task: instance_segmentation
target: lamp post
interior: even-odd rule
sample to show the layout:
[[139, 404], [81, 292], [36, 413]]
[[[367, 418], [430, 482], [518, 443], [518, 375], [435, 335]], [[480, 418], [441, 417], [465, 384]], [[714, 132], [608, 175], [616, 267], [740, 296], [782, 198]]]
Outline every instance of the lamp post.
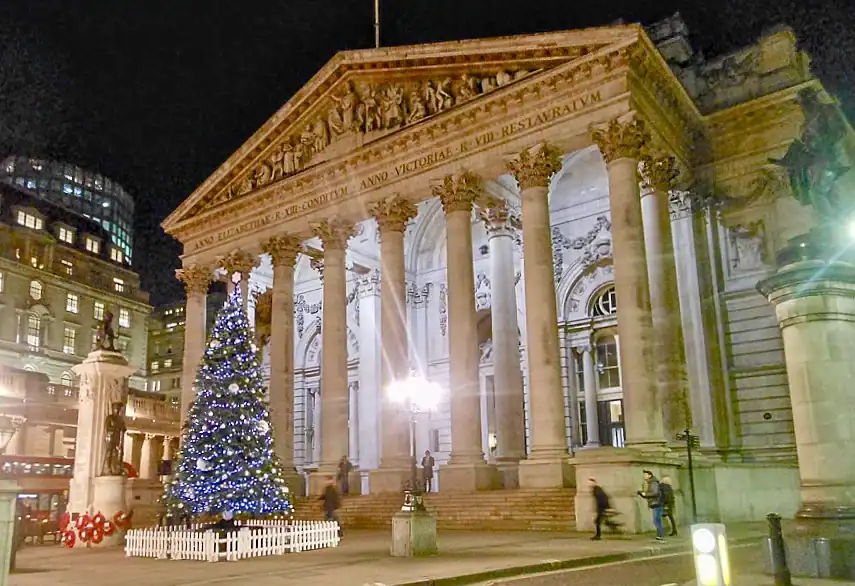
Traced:
[[421, 377], [411, 375], [405, 379], [397, 380], [390, 384], [387, 390], [388, 399], [400, 405], [407, 411], [410, 430], [410, 454], [412, 458], [410, 485], [404, 490], [405, 498], [402, 511], [424, 511], [423, 490], [418, 480], [417, 467], [416, 434], [416, 418], [419, 413], [429, 412], [437, 406], [441, 398], [442, 390], [440, 386]]
[[[0, 468], [0, 564], [0, 586], [6, 586], [9, 581], [9, 573], [15, 566], [19, 521], [17, 513], [17, 505], [18, 485], [14, 479], [6, 475], [4, 468]], [[0, 415], [0, 455], [4, 455], [9, 443], [26, 419], [21, 416]]]

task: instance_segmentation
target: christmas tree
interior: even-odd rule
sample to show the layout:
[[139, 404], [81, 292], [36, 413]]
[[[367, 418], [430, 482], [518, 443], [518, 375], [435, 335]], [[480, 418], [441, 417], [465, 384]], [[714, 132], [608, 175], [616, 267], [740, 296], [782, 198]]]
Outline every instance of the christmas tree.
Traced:
[[274, 454], [269, 412], [264, 396], [265, 392], [257, 350], [252, 342], [248, 319], [241, 302], [239, 287], [233, 292], [218, 315], [196, 378], [196, 397], [190, 407], [177, 463], [177, 479], [165, 489], [164, 496], [170, 515], [187, 514], [193, 515], [218, 514], [228, 511], [241, 516], [268, 516], [291, 515], [292, 509], [280, 462]]

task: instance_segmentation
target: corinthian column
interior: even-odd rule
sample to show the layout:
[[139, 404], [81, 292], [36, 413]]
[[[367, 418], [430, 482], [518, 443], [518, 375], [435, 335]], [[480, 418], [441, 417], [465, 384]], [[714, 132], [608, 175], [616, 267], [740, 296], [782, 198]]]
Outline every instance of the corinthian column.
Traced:
[[681, 318], [669, 205], [669, 196], [678, 175], [675, 157], [645, 157], [642, 161], [642, 183], [641, 203], [646, 255], [650, 285], [650, 295], [654, 338], [653, 355], [656, 379], [659, 389], [659, 402], [662, 407], [664, 432], [667, 441], [675, 441], [675, 436], [691, 425], [683, 380], [684, 363], [683, 358]]
[[311, 484], [312, 494], [318, 494], [324, 486], [326, 476], [335, 476], [340, 458], [348, 454], [349, 395], [347, 369], [347, 335], [346, 250], [347, 243], [354, 233], [354, 227], [351, 222], [334, 217], [324, 222], [312, 225], [313, 232], [322, 241], [324, 250], [324, 262], [321, 383], [321, 458], [318, 473]]
[[271, 312], [269, 400], [274, 440], [274, 448], [281, 461], [289, 486], [292, 491], [301, 489], [294, 463], [294, 410], [294, 268], [297, 257], [302, 247], [301, 239], [287, 235], [272, 238], [263, 245], [264, 252], [270, 255], [273, 268], [273, 280]]
[[551, 178], [561, 167], [560, 153], [548, 144], [534, 149], [523, 150], [508, 166], [519, 185], [522, 201], [522, 220], [524, 251], [524, 275], [527, 346], [530, 387], [531, 438], [532, 442], [529, 460], [520, 463], [520, 487], [530, 488], [566, 486], [572, 484], [571, 473], [567, 465], [567, 450], [565, 434], [564, 402], [560, 366], [560, 352], [551, 238], [551, 227], [548, 200], [548, 188]]
[[[481, 216], [487, 230], [490, 249], [491, 303], [491, 315], [495, 393], [496, 397], [497, 431], [496, 459], [504, 469], [508, 464], [515, 464], [525, 457], [525, 438], [524, 399], [517, 314], [516, 283], [514, 260], [515, 246], [507, 202], [489, 199], [481, 211]], [[519, 482], [511, 480], [511, 485]]]
[[642, 448], [661, 448], [665, 443], [656, 377], [653, 370], [653, 328], [645, 242], [639, 188], [638, 164], [646, 139], [643, 123], [635, 118], [628, 121], [611, 120], [605, 127], [592, 130], [592, 139], [598, 145], [607, 165], [612, 226], [615, 285], [618, 309], [618, 339], [632, 343], [632, 349], [620, 353], [621, 380], [625, 406], [627, 445]]
[[231, 295], [234, 290], [236, 279], [239, 277], [241, 300], [243, 308], [246, 309], [248, 301], [248, 294], [249, 276], [251, 272], [259, 263], [259, 258], [255, 255], [246, 251], [236, 250], [218, 260], [220, 265], [227, 273], [227, 280], [228, 293]]
[[198, 266], [192, 265], [177, 270], [175, 274], [177, 279], [184, 283], [186, 294], [184, 348], [184, 353], [182, 365], [182, 378], [181, 403], [180, 412], [182, 429], [185, 423], [190, 403], [195, 397], [195, 380], [198, 368], [205, 349], [206, 339], [206, 322], [207, 294], [213, 275], [212, 269], [207, 266]]
[[488, 488], [494, 483], [493, 469], [486, 464], [482, 447], [482, 438], [479, 369], [480, 356], [477, 332], [472, 238], [471, 230], [473, 202], [482, 195], [480, 178], [472, 174], [466, 173], [456, 178], [447, 175], [441, 184], [433, 187], [434, 194], [440, 198], [446, 217], [450, 387], [452, 446], [449, 465], [442, 469], [441, 490], [472, 490]]
[[[404, 250], [404, 233], [407, 222], [417, 214], [416, 205], [397, 195], [376, 203], [370, 211], [376, 218], [379, 227], [381, 246], [381, 320], [381, 342], [382, 346], [381, 393], [385, 393], [392, 381], [405, 379], [409, 374], [409, 351], [406, 312], [406, 292]], [[409, 476], [411, 463], [409, 424], [409, 414], [404, 405], [396, 404], [382, 397], [381, 402], [381, 455], [380, 468], [371, 475], [371, 492], [396, 492], [400, 490], [403, 482]]]

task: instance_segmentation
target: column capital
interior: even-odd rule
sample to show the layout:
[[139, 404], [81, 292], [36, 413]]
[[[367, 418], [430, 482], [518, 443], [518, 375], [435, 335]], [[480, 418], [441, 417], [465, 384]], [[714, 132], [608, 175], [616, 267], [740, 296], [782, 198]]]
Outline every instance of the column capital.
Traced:
[[479, 204], [479, 215], [490, 237], [502, 235], [512, 235], [511, 229], [513, 228], [516, 218], [507, 202], [491, 196], [486, 196]]
[[467, 171], [457, 176], [448, 175], [443, 178], [442, 183], [431, 186], [433, 194], [440, 199], [445, 213], [449, 214], [458, 211], [471, 212], [474, 202], [480, 199], [483, 195], [482, 180], [477, 174]]
[[229, 279], [236, 273], [240, 274], [242, 279], [246, 278], [253, 269], [259, 265], [259, 260], [258, 256], [249, 252], [241, 250], [234, 250], [225, 256], [217, 259], [218, 264], [227, 271]]
[[551, 145], [545, 143], [536, 147], [524, 149], [518, 156], [507, 163], [507, 167], [518, 183], [521, 190], [537, 187], [547, 187], [553, 175], [561, 169], [562, 165], [561, 151]]
[[210, 266], [202, 265], [189, 265], [175, 271], [175, 277], [184, 284], [185, 290], [188, 296], [196, 294], [207, 294], [211, 282], [213, 278], [213, 270]]
[[591, 128], [591, 138], [601, 152], [607, 164], [611, 163], [621, 158], [640, 159], [648, 140], [648, 136], [643, 121], [634, 117], [628, 120], [611, 119], [606, 125]]
[[353, 222], [334, 216], [324, 221], [311, 224], [311, 228], [314, 235], [322, 241], [325, 252], [329, 250], [336, 250], [340, 251], [345, 250], [348, 240], [355, 235], [355, 227]]
[[418, 212], [417, 207], [412, 202], [397, 194], [396, 194], [372, 204], [368, 212], [375, 217], [379, 226], [381, 235], [385, 232], [396, 232], [403, 233], [408, 221], [416, 216]]
[[302, 250], [302, 240], [296, 237], [289, 235], [283, 235], [271, 238], [262, 245], [262, 250], [271, 256], [272, 263], [274, 267], [281, 266], [294, 266], [297, 256]]
[[586, 353], [590, 354], [593, 353], [593, 346], [591, 343], [587, 343], [579, 346], [574, 346], [573, 348], [578, 354], [583, 355]]
[[680, 174], [680, 170], [675, 157], [666, 155], [657, 156], [649, 155], [642, 156], [639, 166], [643, 186], [648, 189], [653, 189], [668, 194], [673, 190]]

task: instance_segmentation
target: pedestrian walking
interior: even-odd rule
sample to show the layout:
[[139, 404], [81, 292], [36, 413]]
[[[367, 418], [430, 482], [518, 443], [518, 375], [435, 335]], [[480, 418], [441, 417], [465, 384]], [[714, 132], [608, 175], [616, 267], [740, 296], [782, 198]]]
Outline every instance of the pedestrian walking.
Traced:
[[677, 525], [674, 518], [675, 504], [675, 497], [672, 485], [672, 480], [669, 476], [665, 476], [661, 479], [660, 488], [662, 493], [663, 509], [663, 517], [669, 520], [671, 528], [670, 536], [678, 536]]
[[601, 486], [599, 486], [594, 478], [589, 478], [589, 482], [594, 500], [596, 513], [595, 522], [595, 527], [596, 533], [590, 540], [601, 540], [601, 527], [604, 522], [609, 529], [616, 533], [619, 529], [619, 524], [614, 521], [614, 512], [611, 508], [609, 498], [607, 494]]
[[638, 495], [646, 500], [651, 511], [653, 523], [656, 529], [656, 541], [664, 541], [664, 531], [662, 522], [663, 504], [661, 487], [659, 482], [650, 470], [643, 470], [643, 476], [645, 485], [643, 489], [638, 491]]
[[327, 521], [335, 521], [338, 525], [339, 529], [338, 534], [341, 538], [343, 534], [340, 521], [337, 512], [341, 505], [340, 497], [336, 485], [336, 479], [330, 475], [327, 479], [327, 484], [319, 500], [323, 501], [323, 505], [325, 513], [325, 517]]
[[349, 460], [346, 455], [343, 455], [340, 460], [337, 472], [337, 480], [340, 493], [343, 497], [349, 495], [349, 477], [353, 467], [352, 463]]

